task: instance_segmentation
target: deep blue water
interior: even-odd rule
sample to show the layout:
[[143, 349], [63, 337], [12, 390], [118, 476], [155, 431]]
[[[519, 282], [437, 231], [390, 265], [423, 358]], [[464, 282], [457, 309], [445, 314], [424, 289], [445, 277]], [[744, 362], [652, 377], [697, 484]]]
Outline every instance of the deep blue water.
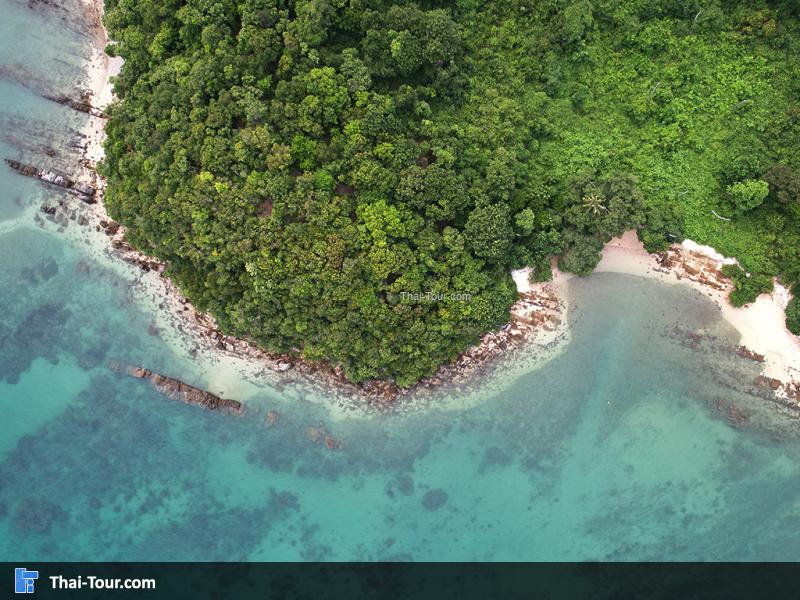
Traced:
[[[174, 332], [152, 329], [157, 317], [138, 293], [136, 269], [99, 259], [85, 242], [103, 234], [36, 220], [41, 205], [62, 199], [80, 209], [77, 201], [0, 168], [0, 560], [346, 560], [361, 559], [468, 560], [702, 559], [799, 560], [800, 552], [800, 441], [797, 424], [770, 402], [749, 392], [759, 366], [734, 355], [736, 337], [710, 302], [688, 289], [608, 273], [570, 283], [570, 343], [562, 353], [466, 408], [445, 410], [433, 404], [408, 413], [336, 420], [325, 400], [248, 384], [247, 411], [242, 417], [211, 413], [164, 398], [145, 383], [111, 372], [108, 361], [138, 364], [206, 386], [212, 378], [204, 365], [171, 342]], [[66, 167], [70, 156], [44, 157], [37, 142], [65, 149], [85, 117], [39, 98], [40, 86], [65, 87], [77, 80], [89, 42], [57, 16], [31, 10], [22, 2], [0, 0], [5, 15], [0, 25], [2, 155]], [[310, 441], [307, 428], [323, 423], [343, 446], [334, 452]], [[745, 412], [749, 422], [737, 427], [727, 419], [731, 406]], [[11, 76], [26, 56], [29, 79]], [[270, 429], [264, 421], [268, 410], [278, 411], [279, 421]], [[704, 340], [695, 348], [685, 332], [702, 332]]]

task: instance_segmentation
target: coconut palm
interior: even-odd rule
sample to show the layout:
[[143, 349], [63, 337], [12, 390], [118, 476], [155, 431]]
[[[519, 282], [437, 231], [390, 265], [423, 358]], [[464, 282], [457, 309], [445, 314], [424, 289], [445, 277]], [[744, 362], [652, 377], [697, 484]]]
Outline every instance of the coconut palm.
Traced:
[[605, 199], [599, 194], [592, 193], [584, 196], [582, 202], [583, 207], [594, 215], [598, 215], [602, 211], [608, 212], [608, 210], [604, 203]]

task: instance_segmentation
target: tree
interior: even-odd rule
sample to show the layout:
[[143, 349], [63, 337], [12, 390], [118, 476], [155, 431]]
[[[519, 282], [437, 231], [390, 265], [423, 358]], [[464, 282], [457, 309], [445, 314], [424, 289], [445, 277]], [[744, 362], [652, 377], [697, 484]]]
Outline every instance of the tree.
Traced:
[[342, 51], [342, 63], [340, 67], [340, 71], [346, 80], [349, 91], [353, 93], [370, 89], [372, 85], [371, 77], [368, 69], [358, 56], [358, 51], [353, 48], [348, 48]]
[[792, 169], [786, 165], [781, 163], [775, 163], [767, 170], [762, 178], [769, 185], [769, 197], [774, 200], [785, 206], [800, 204], [800, 169]]
[[507, 205], [500, 203], [477, 208], [470, 213], [464, 229], [465, 234], [474, 254], [479, 257], [488, 259], [497, 262], [502, 262], [507, 259], [513, 236], [513, 230], [510, 223], [510, 212]]
[[800, 336], [800, 299], [795, 295], [790, 301], [786, 309], [786, 327], [795, 335]]
[[591, 216], [598, 216], [603, 212], [608, 212], [608, 209], [605, 204], [605, 198], [598, 193], [591, 193], [584, 196], [582, 200], [582, 206]]
[[729, 299], [734, 306], [742, 306], [754, 302], [760, 294], [772, 292], [773, 286], [773, 282], [771, 276], [761, 273], [754, 273], [750, 274], [746, 272], [740, 267], [734, 264], [729, 264], [722, 267], [723, 274], [731, 279], [736, 289], [730, 294]]
[[636, 178], [629, 174], [622, 174], [599, 178], [578, 178], [572, 182], [570, 192], [572, 205], [566, 212], [565, 216], [567, 221], [578, 229], [592, 235], [598, 235], [606, 241], [629, 230], [641, 228], [645, 221], [644, 202]]
[[564, 10], [563, 15], [562, 35], [566, 44], [571, 45], [580, 41], [591, 27], [594, 21], [592, 11], [592, 6], [589, 0], [579, 0], [571, 2]]
[[530, 208], [526, 208], [516, 214], [514, 220], [515, 227], [519, 235], [523, 236], [527, 236], [531, 234], [535, 227], [535, 214]]
[[769, 186], [765, 181], [757, 180], [743, 180], [727, 187], [727, 192], [728, 198], [733, 205], [735, 211], [739, 213], [743, 213], [753, 209], [761, 205], [769, 194]]
[[590, 275], [601, 259], [601, 251], [603, 247], [603, 241], [593, 236], [585, 236], [573, 230], [566, 230], [563, 235], [564, 250], [559, 259], [558, 265], [561, 270], [583, 276]]

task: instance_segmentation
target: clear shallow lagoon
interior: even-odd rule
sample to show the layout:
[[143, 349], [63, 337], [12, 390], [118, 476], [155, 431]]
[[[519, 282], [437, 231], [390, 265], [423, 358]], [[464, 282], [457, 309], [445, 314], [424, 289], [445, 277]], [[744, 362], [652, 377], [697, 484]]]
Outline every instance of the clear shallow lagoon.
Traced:
[[[512, 560], [661, 559], [800, 560], [800, 425], [781, 414], [776, 406], [748, 392], [759, 366], [733, 354], [736, 337], [710, 302], [691, 290], [620, 275], [602, 274], [570, 284], [572, 341], [562, 354], [471, 409], [442, 411], [433, 406], [413, 413], [332, 422], [325, 404], [285, 397], [269, 387], [249, 402], [244, 417], [215, 414], [163, 398], [146, 383], [110, 372], [109, 360], [137, 364], [202, 385], [205, 377], [188, 357], [151, 332], [153, 317], [130, 298], [136, 272], [126, 267], [112, 270], [95, 260], [76, 236], [33, 221], [43, 201], [58, 194], [0, 168], [0, 344], [0, 560], [377, 560]], [[6, 66], [39, 55], [37, 77], [58, 86], [79, 77], [80, 52], [88, 43], [57, 18], [32, 11], [19, 1], [0, 0], [7, 17], [0, 24], [0, 64]], [[3, 155], [53, 165], [28, 145], [14, 142], [7, 124], [32, 115], [47, 125], [20, 131], [30, 143], [35, 131], [51, 131], [50, 144], [65, 143], [60, 133], [80, 126], [82, 117], [37, 97], [35, 92], [8, 77], [0, 80]], [[334, 452], [309, 440], [307, 427], [323, 422], [343, 446]], [[748, 412], [748, 424], [736, 428], [727, 419], [731, 406]], [[280, 413], [274, 428], [264, 424], [268, 409]], [[64, 60], [51, 60], [62, 43]], [[701, 342], [692, 341], [687, 332], [704, 334]]]

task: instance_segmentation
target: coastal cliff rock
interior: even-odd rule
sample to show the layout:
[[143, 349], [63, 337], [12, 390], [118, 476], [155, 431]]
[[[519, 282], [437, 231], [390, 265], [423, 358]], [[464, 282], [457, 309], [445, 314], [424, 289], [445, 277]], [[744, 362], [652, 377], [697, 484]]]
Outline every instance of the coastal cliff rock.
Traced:
[[92, 186], [86, 183], [75, 181], [60, 172], [38, 168], [32, 165], [25, 164], [12, 159], [5, 159], [5, 162], [8, 166], [22, 175], [43, 181], [52, 185], [76, 192], [79, 197], [85, 202], [89, 204], [93, 204], [97, 202], [95, 197], [96, 193], [96, 189]]
[[209, 410], [225, 410], [239, 414], [243, 413], [243, 406], [240, 402], [221, 398], [211, 393], [187, 384], [177, 379], [153, 372], [143, 367], [133, 366], [124, 367], [118, 363], [112, 362], [110, 366], [112, 370], [129, 375], [136, 378], [149, 380], [154, 387], [165, 396], [189, 404], [197, 405]]
[[722, 272], [719, 266], [719, 261], [701, 253], [684, 249], [679, 246], [674, 246], [668, 250], [657, 254], [657, 262], [662, 272], [672, 272], [680, 279], [684, 278], [720, 291], [727, 291], [733, 288], [731, 281]]

